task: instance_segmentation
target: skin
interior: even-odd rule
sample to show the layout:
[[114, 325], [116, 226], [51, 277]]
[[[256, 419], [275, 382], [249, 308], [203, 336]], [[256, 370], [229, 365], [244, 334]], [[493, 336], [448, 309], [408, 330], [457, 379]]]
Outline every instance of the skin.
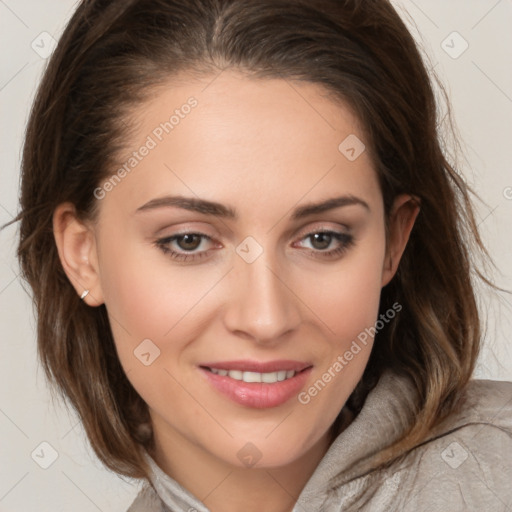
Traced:
[[[256, 410], [231, 401], [208, 384], [197, 367], [201, 362], [246, 359], [262, 360], [289, 359], [307, 362], [314, 366], [304, 390], [310, 387], [349, 347], [358, 334], [377, 320], [380, 291], [393, 277], [419, 209], [408, 195], [395, 198], [386, 241], [383, 199], [368, 150], [351, 162], [337, 148], [350, 133], [365, 141], [361, 127], [347, 106], [333, 101], [319, 85], [267, 79], [261, 81], [227, 69], [217, 77], [187, 78], [156, 90], [151, 99], [131, 112], [138, 124], [121, 163], [173, 112], [193, 96], [198, 105], [118, 184], [99, 201], [96, 221], [78, 221], [72, 203], [60, 204], [54, 215], [55, 237], [63, 267], [77, 291], [91, 290], [85, 301], [91, 307], [106, 304], [120, 361], [132, 384], [149, 406], [156, 442], [155, 459], [162, 469], [205, 503], [213, 511], [289, 511], [329, 446], [328, 430], [361, 377], [369, 357], [372, 340], [306, 405], [293, 398], [281, 406]], [[239, 215], [237, 220], [189, 211], [173, 206], [136, 211], [150, 200], [172, 194], [211, 200], [233, 208]], [[205, 258], [176, 262], [154, 242], [182, 231], [209, 235], [189, 253], [209, 250]], [[292, 214], [297, 207], [344, 195], [360, 198], [369, 208], [354, 203], [293, 221]], [[344, 246], [333, 237], [327, 248], [307, 235], [324, 231], [347, 234], [354, 239], [341, 253], [330, 257], [321, 254]], [[133, 354], [143, 339], [151, 339], [161, 354], [147, 367]], [[264, 252], [249, 264], [235, 250], [250, 235]], [[250, 441], [262, 457], [249, 469], [236, 454]], [[184, 253], [188, 246], [181, 241], [167, 244], [174, 250]]]

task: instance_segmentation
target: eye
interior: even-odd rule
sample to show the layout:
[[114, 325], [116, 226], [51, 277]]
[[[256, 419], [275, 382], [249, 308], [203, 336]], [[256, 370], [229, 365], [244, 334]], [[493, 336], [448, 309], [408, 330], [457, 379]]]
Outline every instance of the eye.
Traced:
[[[174, 235], [156, 240], [155, 245], [165, 254], [175, 261], [197, 261], [208, 256], [212, 250], [211, 246], [221, 247], [220, 244], [215, 244], [212, 238], [206, 234], [195, 232], [188, 232]], [[309, 241], [311, 245], [304, 248], [314, 257], [318, 257], [326, 259], [340, 257], [350, 246], [354, 244], [354, 237], [350, 234], [338, 232], [330, 230], [320, 230], [308, 234], [301, 239], [301, 242], [305, 241]]]
[[301, 241], [309, 241], [310, 243], [310, 250], [310, 254], [315, 257], [328, 258], [335, 258], [336, 256], [340, 256], [354, 244], [354, 237], [350, 234], [328, 230], [321, 230], [316, 232], [310, 233], [301, 239]]
[[[200, 233], [190, 232], [186, 233], [176, 234], [171, 236], [156, 240], [155, 244], [163, 252], [168, 255], [173, 259], [179, 261], [184, 261], [197, 260], [208, 255], [209, 250], [203, 246], [213, 242], [212, 238], [207, 235]], [[197, 251], [200, 247], [204, 250]]]

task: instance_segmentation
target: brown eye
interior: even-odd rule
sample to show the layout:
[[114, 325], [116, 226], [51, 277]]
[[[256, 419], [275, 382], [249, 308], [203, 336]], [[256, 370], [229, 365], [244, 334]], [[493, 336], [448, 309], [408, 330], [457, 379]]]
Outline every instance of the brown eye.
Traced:
[[189, 251], [197, 249], [201, 243], [203, 236], [198, 234], [186, 234], [175, 238], [176, 242], [180, 249], [187, 251]]
[[332, 259], [342, 257], [345, 252], [354, 244], [354, 239], [353, 235], [346, 233], [342, 233], [334, 231], [316, 231], [308, 234], [301, 239], [303, 246], [311, 256], [325, 259], [332, 258]]
[[314, 248], [319, 250], [323, 250], [327, 249], [330, 245], [333, 238], [331, 234], [324, 232], [318, 232], [320, 233], [315, 233], [309, 236], [310, 239]]
[[194, 262], [209, 256], [213, 246], [215, 246], [213, 239], [207, 235], [199, 233], [182, 233], [163, 238], [155, 241], [155, 245], [165, 254], [169, 256], [172, 260], [181, 261]]

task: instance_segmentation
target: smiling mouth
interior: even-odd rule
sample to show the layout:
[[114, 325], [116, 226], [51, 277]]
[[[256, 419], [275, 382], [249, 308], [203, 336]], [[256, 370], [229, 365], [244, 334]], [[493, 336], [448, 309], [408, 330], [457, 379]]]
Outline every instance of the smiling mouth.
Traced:
[[270, 384], [287, 380], [293, 378], [296, 374], [301, 373], [300, 371], [288, 370], [282, 370], [271, 372], [263, 373], [251, 371], [231, 370], [209, 367], [202, 367], [202, 368], [220, 376], [226, 376], [232, 379], [249, 383], [266, 383]]
[[267, 409], [283, 405], [297, 395], [304, 386], [313, 369], [313, 364], [288, 360], [277, 360], [269, 362], [247, 361], [238, 361], [225, 361], [205, 362], [198, 367], [206, 378], [207, 382], [216, 390], [237, 404], [247, 407], [259, 409]]

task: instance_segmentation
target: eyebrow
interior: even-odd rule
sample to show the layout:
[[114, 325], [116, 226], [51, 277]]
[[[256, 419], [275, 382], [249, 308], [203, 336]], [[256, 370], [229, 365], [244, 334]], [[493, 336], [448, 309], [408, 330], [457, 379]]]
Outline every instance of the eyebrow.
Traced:
[[[149, 211], [161, 208], [172, 207], [176, 207], [195, 212], [207, 215], [211, 215], [222, 218], [236, 220], [238, 216], [235, 209], [217, 202], [210, 201], [202, 199], [180, 196], [166, 196], [153, 199], [136, 209], [136, 213]], [[314, 203], [308, 203], [295, 209], [292, 214], [292, 220], [297, 220], [333, 209], [346, 206], [359, 205], [370, 211], [368, 203], [362, 199], [352, 195], [345, 195]]]

